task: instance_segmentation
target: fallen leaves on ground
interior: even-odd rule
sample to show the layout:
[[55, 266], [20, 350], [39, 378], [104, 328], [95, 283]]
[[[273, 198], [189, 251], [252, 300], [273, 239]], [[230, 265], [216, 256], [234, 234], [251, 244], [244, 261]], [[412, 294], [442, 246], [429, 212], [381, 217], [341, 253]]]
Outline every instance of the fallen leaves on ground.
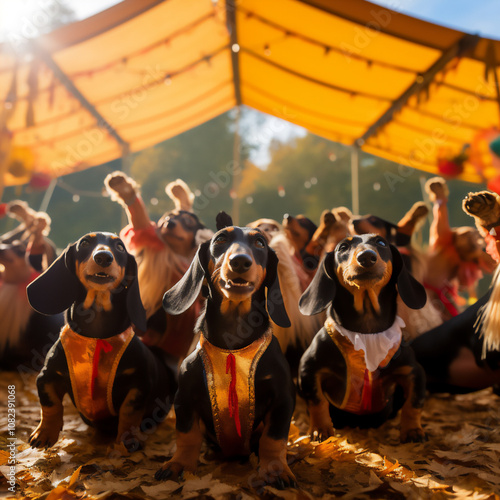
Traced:
[[[40, 413], [34, 377], [21, 377], [14, 373], [2, 373], [0, 392], [6, 394], [7, 385], [16, 385], [16, 427], [17, 451], [16, 496], [29, 499], [60, 500], [108, 500], [177, 498], [182, 499], [198, 498], [209, 499], [244, 500], [257, 498], [303, 500], [322, 498], [366, 499], [381, 498], [396, 499], [411, 498], [500, 500], [500, 399], [489, 390], [467, 395], [439, 395], [428, 398], [422, 421], [430, 440], [425, 443], [399, 444], [399, 418], [387, 423], [378, 429], [364, 430], [354, 429], [339, 430], [336, 435], [321, 443], [312, 442], [307, 434], [308, 421], [304, 403], [298, 399], [295, 417], [290, 430], [288, 449], [289, 463], [301, 488], [281, 491], [270, 486], [255, 490], [257, 458], [253, 456], [247, 461], [222, 461], [204, 447], [196, 474], [185, 473], [182, 481], [156, 481], [153, 476], [161, 465], [175, 450], [175, 421], [172, 415], [149, 438], [143, 450], [128, 455], [113, 453], [113, 439], [99, 434], [84, 424], [69, 400], [65, 402], [64, 430], [55, 446], [48, 450], [32, 450], [27, 443], [30, 433], [37, 425]], [[0, 488], [6, 489], [8, 471], [7, 435], [3, 433], [0, 438]], [[3, 411], [0, 418], [0, 429], [7, 429], [7, 412]]]

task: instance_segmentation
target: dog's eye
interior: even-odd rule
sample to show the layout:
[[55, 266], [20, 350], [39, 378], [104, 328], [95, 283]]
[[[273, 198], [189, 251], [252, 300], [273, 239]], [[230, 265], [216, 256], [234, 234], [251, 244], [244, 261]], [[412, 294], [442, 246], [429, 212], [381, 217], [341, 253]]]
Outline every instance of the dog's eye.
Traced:
[[117, 243], [116, 245], [116, 249], [120, 252], [125, 252], [125, 248], [123, 244], [121, 243]]
[[340, 244], [337, 250], [340, 252], [342, 252], [346, 251], [349, 247], [350, 246], [346, 243], [341, 243], [343, 244]]
[[387, 247], [387, 242], [386, 244], [385, 240], [379, 239], [376, 242], [376, 244], [382, 247]]
[[226, 242], [227, 240], [227, 238], [225, 234], [221, 234], [217, 236], [214, 241], [214, 244], [221, 244]]
[[80, 241], [79, 248], [84, 248], [90, 245], [90, 241], [89, 240], [85, 238]]
[[261, 238], [257, 238], [255, 241], [255, 246], [260, 249], [266, 248], [265, 247], [265, 243], [263, 239]]

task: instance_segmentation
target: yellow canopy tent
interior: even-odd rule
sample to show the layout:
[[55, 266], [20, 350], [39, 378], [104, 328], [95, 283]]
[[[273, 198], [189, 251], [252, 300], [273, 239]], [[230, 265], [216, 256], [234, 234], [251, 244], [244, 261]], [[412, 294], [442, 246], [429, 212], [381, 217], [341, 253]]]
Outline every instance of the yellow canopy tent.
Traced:
[[161, 142], [242, 104], [298, 124], [317, 134], [412, 167], [437, 173], [438, 160], [458, 156], [466, 143], [472, 146], [460, 178], [478, 182], [500, 176], [500, 168], [487, 145], [498, 134], [500, 94], [498, 82], [500, 43], [422, 21], [362, 0], [162, 0], [125, 0], [106, 11], [33, 40], [11, 39], [0, 46], [0, 163], [5, 185], [24, 183], [34, 171], [54, 177], [97, 165]]

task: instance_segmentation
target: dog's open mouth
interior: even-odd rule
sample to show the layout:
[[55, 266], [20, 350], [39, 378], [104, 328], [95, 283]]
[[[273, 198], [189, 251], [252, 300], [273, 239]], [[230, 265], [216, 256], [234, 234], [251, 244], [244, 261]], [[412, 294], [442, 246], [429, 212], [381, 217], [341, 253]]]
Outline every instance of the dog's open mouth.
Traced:
[[253, 283], [245, 280], [242, 278], [238, 277], [233, 279], [227, 278], [224, 282], [224, 288], [233, 292], [240, 293], [247, 293], [252, 291], [254, 287]]
[[116, 280], [116, 276], [113, 276], [108, 274], [104, 272], [100, 272], [93, 274], [85, 276], [87, 280], [98, 284], [102, 284], [114, 282]]

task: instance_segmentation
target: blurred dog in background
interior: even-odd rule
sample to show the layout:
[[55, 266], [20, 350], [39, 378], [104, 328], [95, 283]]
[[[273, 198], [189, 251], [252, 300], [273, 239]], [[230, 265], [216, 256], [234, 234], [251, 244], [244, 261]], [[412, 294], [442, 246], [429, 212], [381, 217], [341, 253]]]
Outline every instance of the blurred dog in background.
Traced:
[[201, 308], [201, 299], [182, 315], [176, 316], [167, 315], [161, 306], [163, 294], [178, 281], [189, 267], [199, 244], [209, 239], [212, 234], [192, 211], [194, 195], [186, 184], [179, 179], [167, 185], [166, 192], [174, 202], [175, 209], [167, 212], [155, 223], [150, 218], [135, 181], [121, 172], [114, 172], [106, 177], [105, 185], [113, 200], [118, 201], [126, 211], [130, 223], [121, 232], [121, 236], [130, 252], [136, 257], [138, 264], [138, 275], [141, 298], [147, 313], [147, 331], [142, 333], [144, 341], [150, 345], [157, 345], [169, 353], [181, 359], [187, 354], [192, 344], [194, 324]]

